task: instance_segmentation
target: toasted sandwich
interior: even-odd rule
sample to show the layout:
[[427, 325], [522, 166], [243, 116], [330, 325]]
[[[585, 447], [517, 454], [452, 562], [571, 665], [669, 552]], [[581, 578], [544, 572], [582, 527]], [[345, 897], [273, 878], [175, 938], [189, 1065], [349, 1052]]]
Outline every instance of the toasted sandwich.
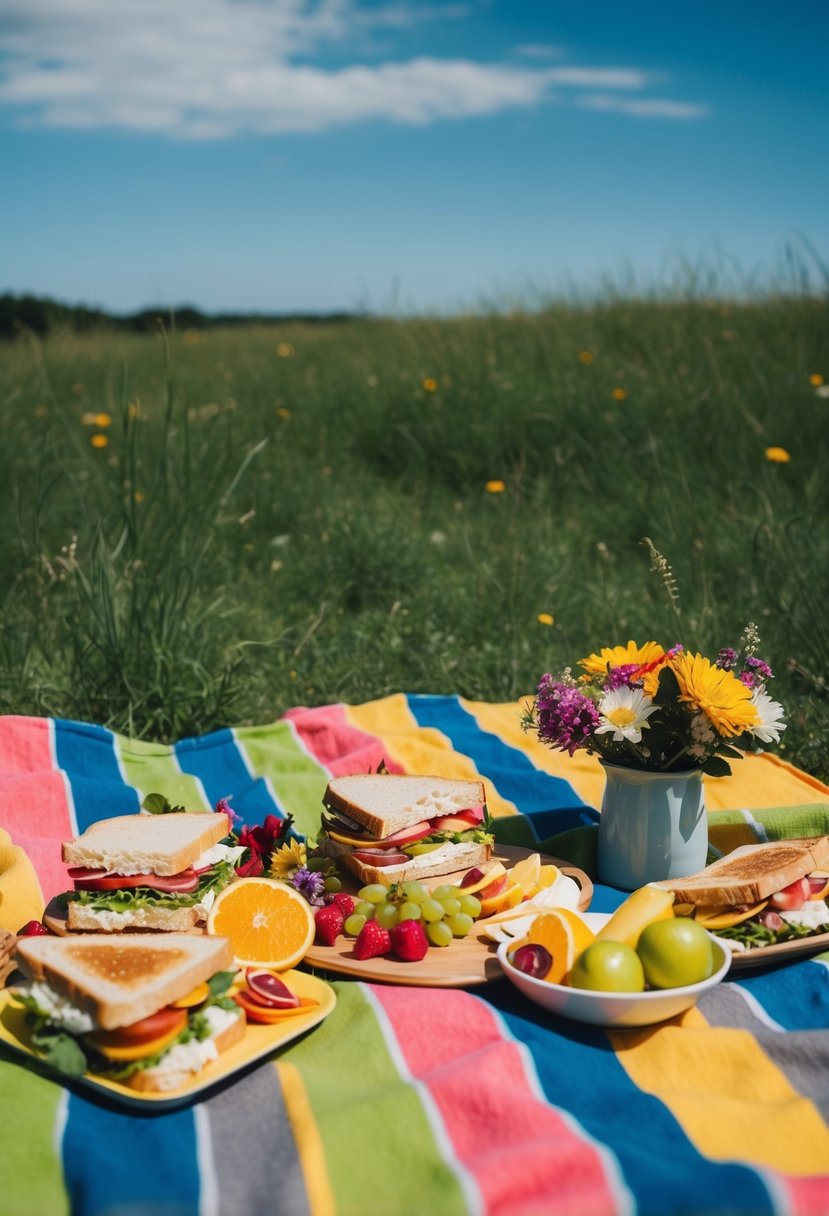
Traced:
[[325, 790], [318, 849], [353, 873], [362, 884], [379, 883], [389, 886], [398, 882], [448, 874], [473, 867], [489, 859], [494, 841], [488, 829], [483, 782], [397, 774], [365, 774], [332, 778]]
[[234, 878], [234, 863], [245, 850], [232, 842], [223, 843], [230, 831], [229, 817], [223, 812], [177, 812], [165, 814], [131, 814], [98, 821], [77, 838], [62, 845], [62, 857], [75, 888], [57, 898], [66, 908], [68, 931], [114, 932], [129, 930], [188, 932], [205, 919], [216, 893]]
[[829, 931], [829, 869], [829, 836], [800, 839], [789, 839], [739, 847], [696, 874], [684, 878], [666, 879], [654, 885], [674, 892], [676, 908], [684, 905], [705, 928], [738, 943], [737, 949], [748, 949]]
[[33, 1045], [57, 1070], [74, 1077], [90, 1072], [146, 1092], [163, 1092], [177, 1088], [199, 1073], [204, 1066], [245, 1035], [246, 1018], [238, 1003], [226, 994], [235, 976], [232, 947], [226, 938], [203, 935], [164, 933], [139, 936], [86, 935], [80, 936], [41, 936], [18, 939], [17, 962], [27, 981], [12, 988], [13, 996], [27, 1011]]

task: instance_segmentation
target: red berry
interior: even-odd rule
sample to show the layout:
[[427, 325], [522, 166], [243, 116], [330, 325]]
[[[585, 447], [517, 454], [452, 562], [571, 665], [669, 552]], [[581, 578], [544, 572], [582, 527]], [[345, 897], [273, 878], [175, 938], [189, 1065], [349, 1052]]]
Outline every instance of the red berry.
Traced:
[[342, 910], [345, 920], [353, 914], [356, 903], [355, 899], [350, 895], [344, 892], [335, 892], [331, 898], [331, 902]]
[[320, 943], [330, 946], [334, 945], [337, 939], [342, 932], [345, 918], [341, 908], [334, 904], [330, 904], [318, 908], [314, 916], [316, 928], [316, 938]]
[[29, 920], [18, 932], [17, 936], [26, 936], [49, 935], [49, 930], [40, 920]]
[[354, 949], [354, 957], [359, 960], [363, 960], [389, 953], [391, 949], [391, 938], [388, 930], [379, 925], [374, 920], [368, 920], [361, 930], [355, 942]]
[[424, 927], [419, 920], [406, 920], [400, 922], [391, 929], [391, 938], [392, 948], [397, 957], [405, 961], [419, 961], [424, 958], [428, 950], [429, 946]]

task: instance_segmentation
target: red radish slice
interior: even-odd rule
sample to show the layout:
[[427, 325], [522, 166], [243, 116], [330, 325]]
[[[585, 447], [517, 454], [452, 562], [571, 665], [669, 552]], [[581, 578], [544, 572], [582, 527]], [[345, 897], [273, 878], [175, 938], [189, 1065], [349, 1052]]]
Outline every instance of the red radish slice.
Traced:
[[249, 994], [257, 1003], [276, 1008], [291, 1008], [299, 1005], [299, 998], [286, 986], [282, 980], [270, 971], [248, 968], [246, 972], [246, 980], [249, 990]]
[[75, 867], [68, 871], [76, 890], [113, 890], [140, 887], [148, 887], [167, 892], [187, 893], [195, 890], [199, 883], [198, 873], [189, 868], [175, 875], [163, 876], [149, 873], [130, 875], [121, 875], [110, 873], [104, 870], [97, 870]]
[[421, 821], [386, 837], [382, 841], [382, 847], [400, 847], [405, 844], [412, 843], [429, 835], [432, 829], [429, 821]]

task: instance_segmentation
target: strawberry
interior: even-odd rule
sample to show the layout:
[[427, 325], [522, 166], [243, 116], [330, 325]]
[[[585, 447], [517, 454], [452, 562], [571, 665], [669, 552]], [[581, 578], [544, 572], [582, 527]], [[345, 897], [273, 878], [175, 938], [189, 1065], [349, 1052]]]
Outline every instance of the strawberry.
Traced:
[[374, 920], [368, 920], [361, 930], [355, 942], [354, 949], [354, 957], [360, 961], [389, 953], [391, 949], [391, 938], [388, 930], [379, 925]]
[[345, 919], [352, 915], [356, 904], [355, 899], [350, 895], [344, 892], [337, 892], [333, 894], [330, 902], [339, 907], [342, 911]]
[[429, 944], [423, 925], [419, 920], [403, 920], [393, 927], [390, 934], [392, 948], [397, 957], [405, 961], [420, 961], [427, 953]]
[[343, 932], [344, 917], [342, 909], [335, 904], [320, 906], [315, 913], [314, 917], [316, 928], [316, 938], [322, 944], [330, 946], [334, 945], [338, 937]]
[[40, 921], [36, 920], [29, 920], [22, 928], [18, 930], [17, 936], [26, 936], [49, 935], [49, 929]]

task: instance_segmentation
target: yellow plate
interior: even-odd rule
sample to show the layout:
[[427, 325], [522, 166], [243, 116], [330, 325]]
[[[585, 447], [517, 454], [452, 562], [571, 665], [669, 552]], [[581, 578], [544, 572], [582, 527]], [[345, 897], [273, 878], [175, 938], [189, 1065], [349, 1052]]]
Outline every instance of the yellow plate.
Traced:
[[[330, 985], [315, 977], [299, 971], [288, 971], [283, 978], [298, 996], [317, 1000], [319, 1004], [279, 1023], [268, 1025], [248, 1022], [244, 1038], [220, 1054], [219, 1058], [209, 1064], [189, 1082], [175, 1089], [161, 1093], [141, 1092], [121, 1083], [89, 1073], [71, 1080], [54, 1073], [61, 1081], [108, 1096], [132, 1107], [162, 1110], [184, 1105], [219, 1083], [228, 1080], [257, 1061], [309, 1031], [325, 1019], [335, 1007], [337, 997]], [[14, 1002], [8, 988], [0, 991], [0, 1043], [27, 1058], [41, 1062], [41, 1057], [31, 1043], [25, 1018], [27, 1012]]]

